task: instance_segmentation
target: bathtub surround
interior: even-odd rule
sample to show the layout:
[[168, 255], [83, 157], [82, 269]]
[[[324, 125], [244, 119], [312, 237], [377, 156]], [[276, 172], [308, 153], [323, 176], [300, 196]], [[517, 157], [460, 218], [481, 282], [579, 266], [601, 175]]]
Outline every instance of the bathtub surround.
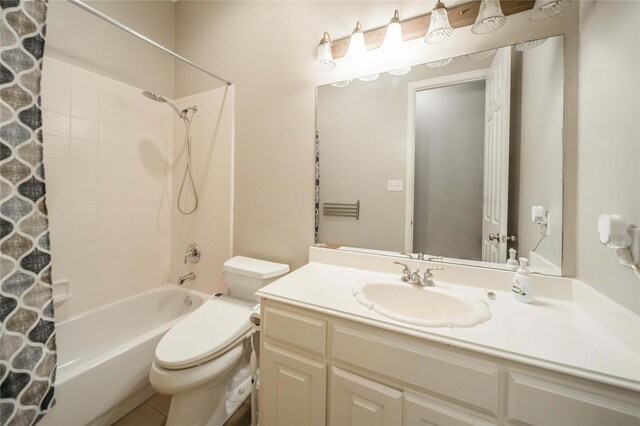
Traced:
[[72, 298], [56, 305], [56, 320], [60, 321], [68, 317], [109, 302], [165, 284], [169, 281], [171, 240], [171, 200], [172, 110], [165, 105], [153, 102], [144, 97], [140, 89], [46, 56], [44, 61], [43, 94], [45, 158], [52, 239], [53, 283], [69, 278]]
[[56, 369], [56, 345], [51, 280], [51, 260], [42, 149], [42, 121], [40, 105], [40, 84], [47, 11], [47, 1], [4, 1], [2, 5], [2, 44], [0, 58], [2, 69], [0, 92], [2, 96], [0, 180], [2, 204], [0, 208], [1, 232], [1, 253], [0, 320], [2, 324], [0, 367], [0, 424], [34, 425], [55, 405], [54, 384]]
[[[171, 230], [171, 267], [170, 282], [176, 282], [178, 277], [190, 272], [195, 272], [198, 278], [193, 282], [185, 283], [185, 286], [209, 294], [227, 291], [222, 274], [222, 264], [232, 256], [233, 180], [233, 128], [234, 86], [217, 89], [178, 99], [174, 102], [181, 109], [194, 105], [198, 107], [191, 125], [192, 140], [191, 144], [192, 156], [191, 170], [199, 198], [198, 208], [187, 217], [179, 212], [177, 206], [177, 199], [185, 168], [186, 159], [185, 142], [185, 128], [180, 118], [174, 117], [173, 130], [173, 138]], [[196, 243], [200, 248], [202, 255], [197, 263], [184, 262], [184, 257], [189, 243]], [[193, 194], [188, 183], [184, 190], [182, 203], [189, 209], [193, 206]]]

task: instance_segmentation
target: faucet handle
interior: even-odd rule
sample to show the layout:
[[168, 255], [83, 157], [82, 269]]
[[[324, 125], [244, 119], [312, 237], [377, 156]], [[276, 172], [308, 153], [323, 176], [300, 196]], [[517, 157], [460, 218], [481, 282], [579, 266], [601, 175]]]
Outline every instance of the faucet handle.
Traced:
[[187, 247], [186, 255], [185, 253], [184, 259], [184, 263], [185, 265], [188, 261], [192, 263], [196, 263], [200, 260], [201, 254], [198, 244], [192, 243]]
[[411, 271], [409, 267], [404, 263], [397, 261], [393, 261], [393, 263], [402, 266], [404, 268], [403, 272], [407, 272], [410, 273]]
[[432, 271], [439, 270], [444, 270], [444, 268], [442, 267], [428, 267], [425, 272], [424, 276], [429, 278], [433, 277]]
[[[408, 257], [408, 258], [413, 260], [414, 259], [412, 255], [413, 254], [411, 254], [404, 252], [400, 252], [399, 254], [404, 256]], [[398, 262], [393, 262], [396, 263]]]

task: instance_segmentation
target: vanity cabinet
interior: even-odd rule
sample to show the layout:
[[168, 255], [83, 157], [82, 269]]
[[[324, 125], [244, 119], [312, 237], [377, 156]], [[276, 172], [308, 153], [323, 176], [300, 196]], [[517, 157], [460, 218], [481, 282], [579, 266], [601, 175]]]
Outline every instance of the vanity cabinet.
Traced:
[[289, 425], [399, 425], [410, 426], [423, 424], [440, 425], [613, 425], [640, 425], [640, 393], [442, 344], [411, 336], [269, 300], [262, 300], [262, 317], [260, 423], [264, 426]]

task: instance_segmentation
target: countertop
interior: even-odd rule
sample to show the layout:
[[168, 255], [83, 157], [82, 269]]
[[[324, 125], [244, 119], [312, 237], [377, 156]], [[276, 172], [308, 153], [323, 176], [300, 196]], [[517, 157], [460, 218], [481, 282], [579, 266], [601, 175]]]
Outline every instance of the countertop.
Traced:
[[509, 292], [486, 288], [496, 293], [496, 300], [489, 300], [484, 289], [464, 286], [436, 280], [437, 286], [456, 288], [464, 287], [472, 299], [486, 300], [493, 316], [485, 322], [469, 328], [439, 328], [408, 325], [385, 317], [359, 304], [352, 295], [351, 288], [361, 279], [371, 282], [389, 282], [398, 281], [399, 274], [390, 274], [329, 264], [311, 262], [301, 268], [264, 287], [257, 293], [260, 297], [285, 303], [393, 331], [482, 353], [633, 390], [640, 391], [640, 355], [596, 321], [571, 300], [547, 298], [539, 298], [531, 305], [516, 301]]

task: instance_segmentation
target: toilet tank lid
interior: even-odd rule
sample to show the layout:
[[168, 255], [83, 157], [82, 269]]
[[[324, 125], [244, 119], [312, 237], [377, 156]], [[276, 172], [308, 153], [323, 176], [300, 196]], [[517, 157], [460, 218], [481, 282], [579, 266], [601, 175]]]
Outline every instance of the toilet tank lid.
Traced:
[[289, 270], [289, 265], [240, 256], [235, 256], [226, 261], [223, 267], [223, 271], [240, 275], [261, 279], [267, 279], [286, 274]]

